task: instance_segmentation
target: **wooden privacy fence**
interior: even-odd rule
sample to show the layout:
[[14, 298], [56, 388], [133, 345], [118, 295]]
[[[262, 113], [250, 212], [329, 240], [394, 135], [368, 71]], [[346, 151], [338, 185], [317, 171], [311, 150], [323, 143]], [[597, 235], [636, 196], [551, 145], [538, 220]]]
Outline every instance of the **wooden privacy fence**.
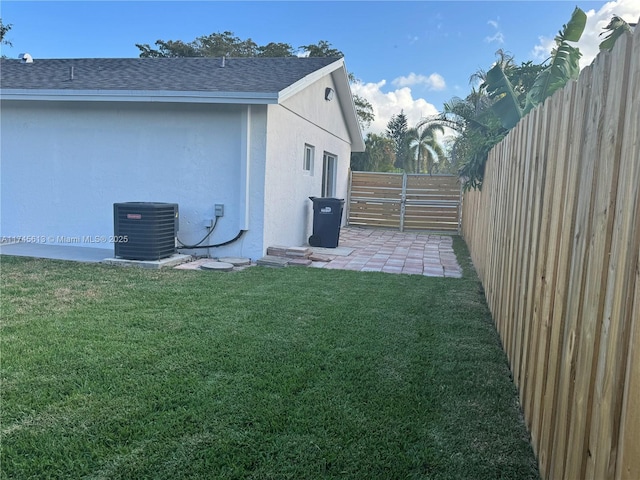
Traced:
[[640, 479], [640, 28], [634, 34], [619, 38], [612, 53], [601, 53], [591, 66], [581, 72], [578, 83], [572, 82], [527, 116], [490, 152], [482, 191], [465, 194], [461, 228], [486, 292], [486, 297], [511, 365], [543, 479]]
[[348, 205], [348, 224], [354, 225], [396, 228], [400, 230], [428, 230], [452, 232], [458, 232], [460, 215], [460, 185], [457, 177], [450, 175], [434, 175], [393, 173], [351, 172]]

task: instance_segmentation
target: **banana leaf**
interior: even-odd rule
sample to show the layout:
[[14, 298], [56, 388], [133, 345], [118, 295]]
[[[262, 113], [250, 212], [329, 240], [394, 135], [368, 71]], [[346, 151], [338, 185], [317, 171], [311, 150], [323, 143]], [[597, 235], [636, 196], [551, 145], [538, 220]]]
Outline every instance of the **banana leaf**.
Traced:
[[505, 129], [509, 130], [514, 127], [523, 116], [523, 112], [516, 94], [511, 83], [507, 77], [500, 64], [497, 64], [486, 73], [484, 85], [490, 97], [494, 99], [491, 109], [500, 120], [501, 124]]
[[555, 37], [556, 47], [552, 52], [550, 65], [539, 74], [531, 89], [528, 93], [524, 110], [525, 114], [565, 85], [569, 80], [577, 79], [580, 71], [579, 62], [581, 54], [577, 47], [572, 46], [567, 42], [577, 42], [581, 37], [586, 24], [587, 16], [580, 8], [576, 7], [568, 24], [564, 25], [562, 31]]
[[618, 38], [626, 32], [631, 32], [631, 28], [629, 24], [617, 15], [614, 14], [609, 24], [603, 29], [606, 31], [599, 35], [609, 32], [605, 39], [600, 43], [599, 47], [600, 51], [611, 51]]

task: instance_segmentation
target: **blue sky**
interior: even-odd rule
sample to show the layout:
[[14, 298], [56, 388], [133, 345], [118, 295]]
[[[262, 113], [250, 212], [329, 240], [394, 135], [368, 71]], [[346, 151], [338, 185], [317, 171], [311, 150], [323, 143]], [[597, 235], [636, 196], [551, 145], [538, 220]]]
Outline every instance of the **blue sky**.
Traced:
[[137, 43], [153, 44], [157, 39], [190, 41], [199, 36], [227, 30], [244, 39], [251, 38], [260, 45], [273, 41], [290, 43], [294, 47], [326, 40], [344, 53], [347, 66], [362, 82], [353, 89], [372, 103], [378, 118], [372, 127], [373, 131], [381, 131], [391, 115], [404, 109], [411, 123], [442, 108], [442, 104], [454, 96], [465, 96], [469, 90], [469, 76], [479, 68], [488, 69], [495, 58], [494, 53], [500, 47], [514, 54], [517, 62], [529, 60], [541, 61], [547, 56], [554, 36], [569, 19], [576, 4], [587, 12], [589, 19], [581, 46], [587, 64], [597, 52], [598, 34], [614, 12], [631, 22], [640, 18], [640, 4], [637, 0], [595, 1], [427, 1], [342, 1], [338, 2], [302, 1], [223, 2], [219, 1], [174, 2], [166, 1], [66, 1], [20, 1], [2, 0], [0, 13], [4, 23], [14, 25], [7, 37], [14, 47], [3, 46], [2, 53], [12, 58], [25, 51], [35, 58], [114, 57], [138, 57]]

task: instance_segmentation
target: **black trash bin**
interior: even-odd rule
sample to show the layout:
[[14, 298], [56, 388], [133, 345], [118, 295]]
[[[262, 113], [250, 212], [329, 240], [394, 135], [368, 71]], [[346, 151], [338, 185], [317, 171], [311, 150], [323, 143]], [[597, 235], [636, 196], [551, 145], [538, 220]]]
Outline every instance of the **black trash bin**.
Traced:
[[313, 220], [313, 233], [308, 240], [310, 246], [319, 247], [336, 248], [338, 245], [341, 221], [344, 204], [344, 199], [333, 198], [329, 197], [309, 197], [313, 204], [314, 215]]

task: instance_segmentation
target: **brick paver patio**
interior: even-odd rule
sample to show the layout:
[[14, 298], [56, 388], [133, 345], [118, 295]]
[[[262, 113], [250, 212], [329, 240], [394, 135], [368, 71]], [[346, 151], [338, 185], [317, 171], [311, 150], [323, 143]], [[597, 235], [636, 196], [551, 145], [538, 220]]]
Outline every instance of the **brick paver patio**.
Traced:
[[342, 227], [340, 236], [339, 246], [354, 248], [353, 252], [347, 256], [336, 256], [326, 255], [332, 260], [324, 265], [315, 265], [323, 268], [410, 274], [416, 274], [429, 276], [450, 277], [459, 278], [463, 275], [452, 247], [453, 240], [451, 236], [414, 232], [400, 232], [391, 230], [356, 227]]

